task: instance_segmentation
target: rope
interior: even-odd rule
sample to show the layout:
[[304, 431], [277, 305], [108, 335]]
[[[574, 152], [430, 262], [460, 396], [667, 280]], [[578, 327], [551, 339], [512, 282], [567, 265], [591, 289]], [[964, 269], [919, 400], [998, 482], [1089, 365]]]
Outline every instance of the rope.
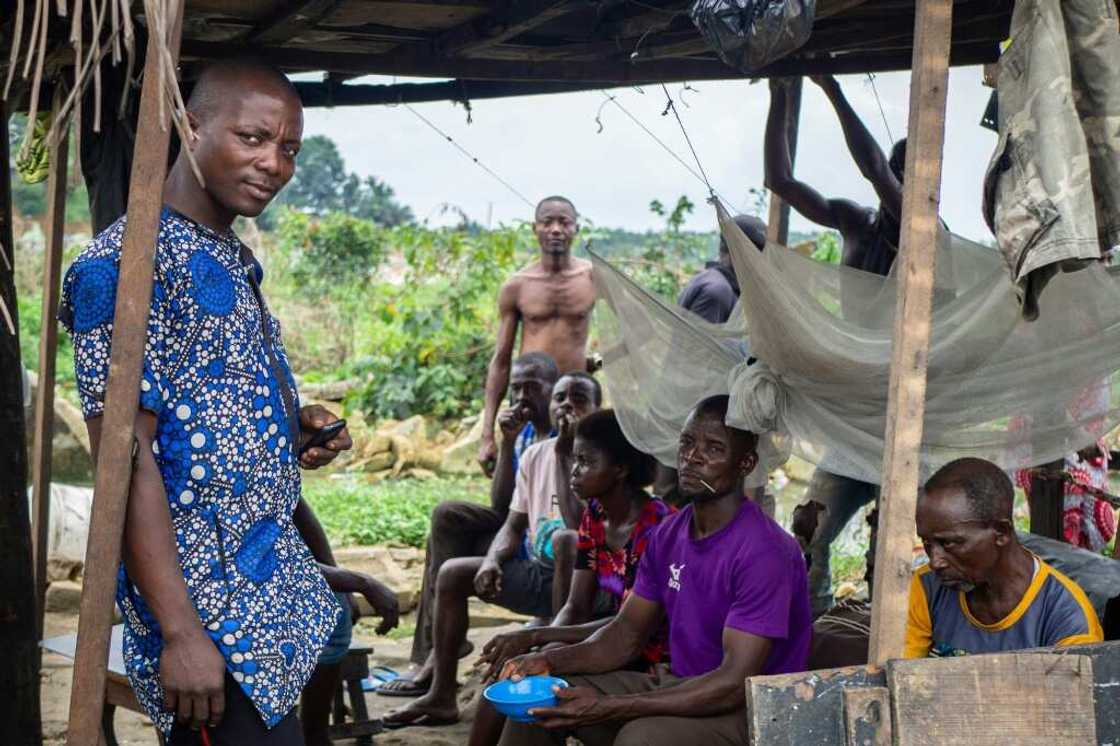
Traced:
[[487, 166], [478, 158], [465, 149], [450, 136], [408, 104], [402, 103], [404, 107], [454, 147], [462, 154], [469, 159], [521, 200], [532, 209], [535, 209], [536, 205], [508, 182]]
[[867, 76], [875, 98], [888, 136], [889, 143], [893, 144], [895, 142], [882, 104], [877, 89], [874, 76], [869, 72]]

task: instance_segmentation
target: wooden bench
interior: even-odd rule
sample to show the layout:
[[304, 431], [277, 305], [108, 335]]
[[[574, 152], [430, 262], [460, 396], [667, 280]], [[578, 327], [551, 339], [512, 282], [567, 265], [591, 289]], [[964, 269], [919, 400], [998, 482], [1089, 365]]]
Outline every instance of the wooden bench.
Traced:
[[[359, 746], [370, 746], [373, 742], [371, 737], [383, 730], [382, 720], [369, 718], [361, 683], [369, 674], [369, 655], [373, 652], [372, 648], [352, 644], [347, 656], [341, 663], [342, 681], [336, 694], [332, 714], [333, 723], [329, 733], [331, 740], [356, 739]], [[113, 626], [109, 654], [102, 722], [102, 730], [106, 746], [119, 746], [115, 736], [114, 719], [117, 707], [140, 713], [144, 712], [133, 692], [126, 676], [123, 658], [123, 624]], [[76, 648], [76, 635], [72, 634], [45, 639], [40, 644], [43, 649], [73, 660]], [[346, 696], [349, 700], [350, 722], [347, 722]]]

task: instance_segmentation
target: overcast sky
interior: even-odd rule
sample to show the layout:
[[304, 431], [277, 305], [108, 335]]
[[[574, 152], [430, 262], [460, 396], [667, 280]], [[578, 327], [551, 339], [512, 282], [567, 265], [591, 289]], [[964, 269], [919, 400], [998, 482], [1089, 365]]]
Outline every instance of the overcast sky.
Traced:
[[[532, 201], [551, 193], [567, 194], [598, 225], [642, 230], [662, 225], [647, 207], [653, 198], [669, 203], [684, 193], [698, 205], [687, 226], [696, 230], [713, 230], [714, 215], [704, 203], [706, 188], [623, 113], [595, 92], [474, 101], [470, 125], [463, 108], [446, 102], [413, 105], [420, 112]], [[494, 224], [531, 217], [524, 202], [454, 148], [404, 107], [373, 106], [307, 110], [304, 135], [325, 134], [338, 143], [349, 170], [385, 180], [420, 219], [439, 224], [458, 221], [454, 215], [441, 214], [441, 205], [455, 205], [477, 221]], [[762, 187], [762, 139], [769, 98], [766, 82], [697, 82], [678, 108], [714, 187], [740, 209], [752, 205], [749, 189]], [[981, 86], [981, 69], [974, 67], [952, 69], [950, 78], [941, 212], [953, 231], [977, 240], [991, 237], [980, 215], [981, 182], [996, 136], [978, 125], [991, 90]], [[844, 196], [871, 205], [875, 195], [852, 163], [831, 105], [815, 85], [805, 81], [796, 174], [828, 196]], [[867, 76], [844, 76], [839, 79], [852, 104], [884, 149], [889, 148], [887, 125], [895, 139], [905, 134], [908, 107], [909, 73], [878, 74], [875, 81], [886, 118], [885, 125]], [[661, 115], [666, 101], [660, 86], [612, 90], [626, 108], [691, 165], [692, 159], [675, 119]], [[795, 213], [791, 221], [794, 231], [817, 229]], [[389, 83], [392, 78], [370, 77], [360, 82]], [[682, 84], [668, 87], [675, 98], [682, 93]], [[594, 120], [601, 113], [602, 133]]]

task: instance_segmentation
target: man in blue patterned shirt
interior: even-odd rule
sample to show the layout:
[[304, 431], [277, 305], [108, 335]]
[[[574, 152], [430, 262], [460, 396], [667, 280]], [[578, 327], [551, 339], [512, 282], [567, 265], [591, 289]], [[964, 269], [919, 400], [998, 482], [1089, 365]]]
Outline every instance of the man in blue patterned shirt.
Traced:
[[[299, 450], [310, 434], [336, 418], [321, 407], [301, 408], [275, 319], [270, 315], [259, 288], [264, 271], [230, 228], [236, 216], [257, 216], [292, 176], [302, 136], [302, 106], [292, 84], [276, 70], [249, 62], [225, 62], [206, 69], [198, 80], [188, 103], [189, 135], [165, 183], [135, 437], [134, 463], [117, 600], [125, 619], [124, 655], [130, 681], [137, 697], [170, 744], [303, 744], [293, 707], [342, 611], [291, 519], [300, 495], [300, 466], [314, 469], [352, 445], [344, 429], [323, 447]], [[126, 215], [96, 237], [76, 260], [65, 277], [60, 317], [72, 335], [79, 392], [95, 452], [100, 440], [118, 272]], [[189, 149], [199, 166], [205, 187], [193, 175], [186, 154]]]

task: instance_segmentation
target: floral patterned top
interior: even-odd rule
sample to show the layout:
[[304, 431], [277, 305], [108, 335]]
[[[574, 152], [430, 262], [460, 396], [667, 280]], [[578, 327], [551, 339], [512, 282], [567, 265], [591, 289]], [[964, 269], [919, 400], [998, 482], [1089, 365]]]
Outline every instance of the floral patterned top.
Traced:
[[[267, 726], [275, 725], [292, 709], [342, 611], [290, 519], [300, 495], [300, 478], [295, 449], [299, 433], [299, 403], [276, 321], [268, 311], [258, 290], [263, 271], [231, 231], [220, 234], [164, 207], [158, 236], [139, 406], [157, 416], [157, 431], [153, 451], [164, 483], [183, 576], [201, 622], [226, 660], [228, 671], [252, 701]], [[93, 239], [73, 263], [64, 281], [59, 317], [72, 337], [79, 394], [86, 419], [103, 414], [121, 247], [127, 218], [122, 218]], [[140, 703], [164, 733], [171, 731], [172, 714], [165, 711], [158, 670], [163, 645], [158, 622], [121, 565], [116, 599], [125, 619], [124, 656], [129, 679]]]
[[[615, 598], [613, 613], [617, 613], [634, 584], [639, 563], [653, 531], [665, 517], [677, 511], [659, 498], [651, 497], [637, 520], [625, 546], [613, 550], [608, 544], [606, 536], [606, 512], [597, 500], [591, 499], [583, 512], [578, 531], [577, 557], [575, 566], [576, 570], [589, 570], [595, 573], [600, 591], [604, 591]], [[667, 629], [662, 629], [652, 637], [643, 652], [642, 658], [651, 665], [667, 658]]]

